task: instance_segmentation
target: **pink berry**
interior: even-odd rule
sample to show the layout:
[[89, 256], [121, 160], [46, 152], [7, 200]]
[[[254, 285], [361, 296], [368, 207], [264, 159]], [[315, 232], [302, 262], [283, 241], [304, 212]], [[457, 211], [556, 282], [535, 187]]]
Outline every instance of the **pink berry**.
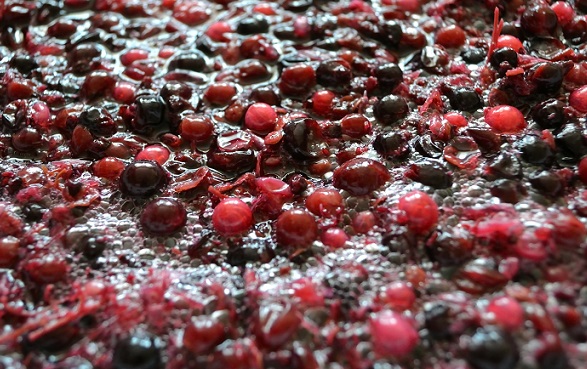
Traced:
[[398, 206], [407, 216], [407, 225], [410, 230], [418, 234], [423, 234], [427, 232], [436, 225], [439, 217], [439, 213], [438, 206], [430, 196], [423, 192], [417, 190], [408, 193], [400, 198]]
[[204, 142], [211, 138], [211, 137], [214, 132], [214, 125], [211, 120], [207, 117], [203, 115], [197, 115], [193, 114], [185, 117], [181, 122], [179, 128], [180, 133], [182, 138], [189, 141], [197, 142]]
[[236, 198], [226, 198], [219, 203], [214, 209], [212, 218], [212, 222], [214, 227], [218, 233], [224, 236], [235, 236], [244, 233], [250, 229], [253, 224], [253, 217], [252, 212], [248, 205], [241, 200]]
[[570, 94], [569, 101], [570, 105], [575, 109], [582, 113], [587, 113], [587, 85], [577, 89]]
[[233, 31], [231, 26], [228, 22], [220, 21], [215, 23], [210, 26], [206, 32], [206, 35], [212, 40], [216, 42], [225, 42], [230, 39], [224, 34], [230, 33]]
[[38, 128], [44, 129], [48, 128], [50, 123], [51, 113], [49, 108], [45, 102], [39, 101], [34, 103], [31, 107], [31, 111], [30, 112], [32, 120], [33, 125]]
[[274, 6], [270, 3], [260, 3], [256, 5], [255, 5], [253, 9], [253, 12], [263, 14], [268, 16], [275, 15], [276, 13]]
[[334, 93], [328, 90], [322, 90], [315, 92], [312, 98], [312, 106], [315, 113], [321, 116], [326, 116], [332, 112], [332, 108], [335, 95]]
[[154, 144], [156, 145], [150, 145], [145, 147], [142, 151], [138, 153], [135, 159], [137, 160], [149, 160], [154, 161], [162, 165], [169, 159], [170, 153], [168, 149], [161, 145]]
[[274, 109], [270, 105], [263, 103], [257, 102], [259, 103], [252, 104], [247, 110], [245, 114], [245, 123], [246, 127], [250, 129], [254, 132], [261, 134], [265, 134], [271, 132], [275, 127], [277, 119], [277, 115]]
[[292, 209], [281, 214], [277, 220], [275, 226], [277, 243], [283, 246], [294, 247], [309, 247], [318, 236], [318, 227], [313, 215], [303, 210], [297, 209]]
[[357, 213], [352, 222], [353, 229], [359, 234], [365, 234], [372, 230], [376, 223], [376, 218], [372, 211], [367, 210]]
[[120, 81], [115, 84], [113, 95], [114, 99], [119, 102], [125, 104], [130, 104], [135, 101], [135, 86], [129, 83]]
[[306, 305], [315, 306], [323, 304], [324, 300], [323, 294], [318, 290], [317, 286], [313, 283], [311, 279], [305, 277], [294, 281], [292, 284], [293, 295], [299, 299]]
[[551, 5], [551, 9], [555, 12], [558, 19], [559, 25], [564, 26], [569, 23], [574, 19], [575, 15], [575, 11], [573, 7], [569, 3], [562, 1], [557, 1]]
[[447, 48], [458, 48], [464, 45], [466, 40], [466, 35], [463, 29], [456, 25], [450, 25], [452, 26], [444, 27], [437, 31], [436, 36], [436, 43], [443, 46]]
[[360, 114], [351, 114], [346, 116], [340, 121], [342, 133], [352, 138], [361, 138], [365, 135], [371, 132], [371, 123], [364, 115]]
[[106, 157], [96, 162], [93, 167], [93, 171], [96, 176], [104, 178], [109, 180], [113, 180], [118, 179], [125, 168], [125, 164], [120, 159], [112, 157]]
[[378, 355], [386, 357], [402, 358], [411, 353], [419, 341], [419, 337], [418, 333], [412, 324], [402, 315], [392, 311], [382, 311], [373, 316], [370, 321], [370, 329], [374, 350]]
[[286, 95], [298, 96], [307, 94], [316, 84], [316, 73], [310, 65], [302, 64], [297, 64], [282, 70], [281, 79], [278, 85], [282, 93]]
[[394, 282], [387, 286], [384, 293], [384, 301], [388, 304], [394, 309], [401, 310], [405, 310], [410, 309], [413, 305], [416, 299], [415, 294], [413, 290], [408, 284], [404, 282], [398, 281], [399, 282]]
[[234, 84], [228, 83], [215, 83], [210, 85], [204, 93], [204, 97], [206, 101], [212, 105], [221, 106], [227, 105], [233, 98], [236, 94], [237, 90]]
[[570, 247], [568, 248], [576, 247], [583, 243], [587, 237], [587, 229], [583, 223], [574, 215], [568, 211], [561, 211], [550, 219], [553, 229], [553, 234], [554, 240], [557, 246]]
[[335, 216], [341, 213], [344, 208], [343, 198], [339, 191], [331, 189], [318, 189], [309, 195], [306, 199], [306, 206], [309, 211], [318, 216]]
[[288, 200], [292, 198], [293, 194], [289, 185], [283, 181], [279, 179], [271, 177], [260, 177], [255, 179], [255, 184], [260, 192], [270, 195], [279, 197], [283, 199]]
[[487, 310], [489, 313], [493, 314], [493, 318], [497, 324], [508, 330], [514, 330], [520, 327], [524, 321], [524, 311], [520, 304], [512, 298], [507, 296], [494, 298], [488, 305]]
[[211, 13], [211, 9], [204, 2], [189, 0], [182, 1], [178, 1], [175, 5], [173, 9], [173, 17], [183, 23], [189, 26], [195, 26], [205, 22], [210, 18]]
[[450, 125], [460, 128], [465, 127], [468, 125], [466, 118], [462, 115], [458, 113], [454, 112], [449, 112], [444, 115], [444, 119], [446, 119]]
[[507, 105], [499, 105], [491, 108], [487, 108], [484, 113], [486, 123], [497, 132], [504, 133], [518, 133], [527, 127], [527, 123], [523, 114], [515, 107]]
[[511, 35], [501, 35], [498, 39], [497, 45], [497, 49], [501, 48], [505, 48], [505, 47], [513, 49], [514, 51], [518, 52], [523, 49], [524, 49], [522, 42], [516, 37]]
[[125, 66], [131, 65], [134, 62], [138, 60], [142, 60], [147, 59], [149, 55], [149, 51], [140, 49], [132, 49], [127, 51], [120, 56], [121, 63]]
[[349, 239], [348, 235], [342, 229], [338, 228], [329, 228], [321, 234], [321, 240], [324, 245], [331, 247], [335, 249], [343, 247]]

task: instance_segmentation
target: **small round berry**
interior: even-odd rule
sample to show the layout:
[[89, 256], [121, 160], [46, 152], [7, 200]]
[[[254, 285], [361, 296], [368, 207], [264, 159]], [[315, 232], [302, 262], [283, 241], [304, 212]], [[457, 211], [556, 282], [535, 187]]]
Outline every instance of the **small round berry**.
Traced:
[[214, 131], [214, 125], [212, 121], [207, 117], [203, 115], [198, 115], [192, 114], [185, 117], [181, 122], [179, 127], [179, 131], [182, 138], [188, 141], [192, 141], [197, 143], [206, 141], [211, 138]]
[[490, 368], [511, 369], [515, 368], [519, 359], [519, 352], [516, 344], [513, 338], [507, 333], [495, 327], [478, 328], [466, 344], [465, 351], [465, 358], [472, 368], [479, 369]]
[[10, 267], [14, 265], [18, 259], [19, 253], [19, 247], [20, 243], [18, 239], [11, 236], [0, 238], [0, 268], [6, 268]]
[[525, 32], [532, 36], [545, 37], [553, 35], [557, 27], [558, 21], [557, 15], [551, 8], [544, 4], [535, 4], [527, 7], [521, 17], [521, 26]]
[[386, 63], [388, 64], [379, 65], [374, 71], [374, 75], [377, 79], [377, 84], [379, 89], [386, 93], [391, 93], [403, 80], [403, 72], [397, 64], [393, 63]]
[[210, 104], [216, 106], [223, 106], [228, 104], [233, 98], [236, 94], [237, 90], [234, 84], [230, 83], [214, 83], [209, 86], [204, 93], [204, 99]]
[[518, 133], [526, 128], [527, 124], [523, 114], [515, 107], [507, 105], [500, 105], [486, 109], [484, 113], [486, 123], [499, 133]]
[[252, 14], [254, 15], [249, 15], [241, 19], [238, 24], [236, 29], [239, 34], [246, 35], [250, 35], [264, 33], [269, 30], [269, 24], [266, 17], [260, 14]]
[[493, 318], [497, 324], [507, 330], [514, 330], [520, 327], [524, 321], [524, 311], [520, 304], [512, 298], [507, 296], [494, 298], [487, 307], [487, 311], [493, 315]]
[[130, 83], [122, 81], [118, 81], [115, 85], [113, 92], [113, 98], [118, 102], [124, 104], [131, 104], [135, 99], [135, 94], [136, 90], [135, 86]]
[[456, 25], [450, 25], [452, 26], [444, 27], [437, 31], [436, 36], [436, 43], [443, 46], [447, 48], [458, 48], [464, 45], [466, 40], [466, 35], [463, 29]]
[[125, 66], [127, 66], [131, 65], [135, 61], [147, 59], [149, 56], [149, 52], [148, 50], [136, 49], [130, 49], [120, 55], [121, 64]]
[[125, 170], [125, 164], [120, 159], [113, 157], [105, 157], [96, 162], [93, 167], [93, 171], [96, 176], [110, 180], [114, 180], [119, 178], [121, 173]]
[[390, 311], [382, 311], [373, 316], [370, 321], [370, 328], [374, 350], [378, 355], [386, 357], [402, 358], [410, 354], [419, 341], [419, 336], [417, 331], [412, 324], [400, 314]]
[[544, 93], [552, 93], [556, 92], [561, 88], [563, 81], [564, 76], [564, 72], [563, 67], [558, 64], [552, 63], [541, 63], [536, 66], [532, 71], [530, 77], [531, 81], [535, 83], [537, 87], [539, 92]]
[[266, 134], [274, 130], [277, 120], [277, 115], [274, 108], [267, 104], [259, 102], [251, 105], [247, 110], [245, 114], [245, 126], [250, 129], [254, 132], [260, 134]]
[[282, 93], [294, 97], [302, 96], [310, 92], [310, 90], [316, 85], [316, 73], [310, 65], [304, 64], [297, 64], [286, 68], [282, 71], [281, 78], [278, 85]]
[[507, 64], [510, 67], [517, 67], [518, 63], [518, 53], [514, 49], [507, 47], [503, 47], [495, 50], [491, 56], [490, 61], [491, 65], [495, 68], [500, 68], [503, 64], [504, 68]]
[[276, 230], [276, 239], [279, 245], [289, 247], [298, 247], [302, 248], [310, 246], [318, 236], [318, 227], [313, 215], [303, 210], [297, 209], [293, 209], [285, 212], [280, 215], [276, 222], [275, 228]]
[[351, 114], [344, 117], [340, 122], [342, 133], [352, 138], [361, 138], [367, 134], [371, 132], [371, 123], [364, 115], [360, 114]]
[[534, 106], [532, 110], [532, 119], [541, 127], [547, 129], [554, 129], [559, 128], [567, 122], [565, 111], [566, 104], [556, 99], [548, 99]]
[[157, 198], [149, 203], [141, 213], [140, 220], [141, 225], [147, 233], [158, 236], [167, 236], [176, 232], [185, 226], [187, 219], [187, 214], [185, 208], [182, 203], [172, 198]]
[[577, 89], [572, 92], [569, 97], [569, 103], [573, 108], [582, 113], [587, 113], [587, 85]]
[[573, 20], [576, 14], [573, 6], [566, 2], [562, 1], [557, 1], [551, 5], [551, 9], [555, 12], [559, 23], [563, 27], [569, 23]]
[[353, 217], [352, 222], [352, 226], [356, 233], [361, 234], [366, 234], [370, 232], [376, 224], [376, 219], [374, 213], [368, 210], [366, 210], [358, 213]]
[[330, 60], [321, 62], [316, 71], [316, 80], [320, 85], [338, 90], [339, 89], [343, 89], [351, 83], [352, 75], [351, 69], [345, 61], [337, 60]]
[[371, 159], [361, 158], [356, 158], [348, 161], [334, 171], [333, 178], [333, 185], [337, 188], [345, 190], [355, 196], [367, 195], [383, 186], [388, 181], [391, 179], [391, 175], [385, 166], [379, 162]]
[[426, 233], [437, 224], [439, 216], [438, 206], [430, 196], [423, 192], [417, 190], [408, 193], [400, 198], [398, 206], [406, 215], [408, 219], [407, 224], [409, 229], [417, 234], [422, 234]]
[[212, 217], [212, 222], [215, 229], [221, 236], [234, 236], [239, 235], [249, 230], [253, 224], [253, 215], [251, 210], [248, 205], [241, 200], [236, 198], [226, 198], [219, 203], [214, 209]]
[[446, 119], [450, 125], [459, 128], [465, 127], [469, 124], [467, 120], [462, 114], [454, 112], [450, 112], [445, 114], [444, 115], [444, 119]]
[[390, 125], [398, 121], [406, 116], [409, 112], [409, 108], [406, 102], [402, 97], [394, 95], [387, 95], [377, 102], [374, 107], [373, 111], [374, 115], [378, 122], [384, 125]]
[[522, 42], [516, 37], [511, 35], [500, 35], [498, 39], [497, 45], [496, 45], [498, 49], [501, 48], [507, 48], [511, 49], [516, 52], [519, 52], [524, 49]]
[[322, 216], [335, 216], [340, 214], [344, 210], [343, 198], [339, 191], [331, 189], [318, 189], [309, 195], [306, 199], [306, 208], [315, 215]]
[[329, 228], [321, 234], [321, 240], [324, 245], [337, 249], [343, 247], [349, 239], [348, 235], [342, 229], [338, 228]]
[[413, 305], [416, 299], [416, 296], [412, 288], [405, 282], [398, 281], [392, 283], [385, 288], [384, 297], [384, 301], [392, 307], [393, 309], [402, 310], [410, 309]]
[[164, 169], [157, 163], [153, 161], [137, 161], [128, 165], [120, 175], [120, 188], [123, 193], [130, 196], [141, 197], [148, 197], [153, 195], [160, 191], [167, 183], [167, 177]]
[[313, 111], [317, 114], [321, 116], [326, 116], [332, 112], [333, 102], [335, 98], [335, 94], [333, 92], [326, 90], [321, 90], [314, 93], [312, 97], [312, 105]]
[[473, 112], [482, 107], [483, 107], [483, 101], [481, 97], [474, 89], [470, 88], [460, 87], [462, 88], [449, 88], [447, 91], [447, 95], [449, 99], [451, 105], [454, 109], [467, 112]]
[[140, 151], [136, 156], [135, 160], [139, 161], [148, 160], [154, 161], [161, 165], [162, 165], [170, 158], [170, 153], [168, 149], [161, 145], [156, 144], [147, 146]]
[[252, 90], [250, 94], [250, 99], [256, 102], [267, 103], [265, 104], [276, 106], [281, 103], [281, 98], [274, 88], [270, 86], [259, 86]]
[[225, 42], [230, 39], [225, 35], [234, 31], [229, 23], [223, 21], [219, 21], [212, 24], [210, 26], [206, 31], [206, 35], [212, 40], [216, 42]]

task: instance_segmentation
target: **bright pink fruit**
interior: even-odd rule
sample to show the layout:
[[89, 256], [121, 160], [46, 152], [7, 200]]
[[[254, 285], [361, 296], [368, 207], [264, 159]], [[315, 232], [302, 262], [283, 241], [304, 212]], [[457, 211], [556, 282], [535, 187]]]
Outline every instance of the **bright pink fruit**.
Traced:
[[303, 210], [296, 209], [292, 209], [281, 214], [277, 220], [275, 227], [276, 229], [276, 238], [278, 243], [283, 246], [298, 247], [306, 247], [311, 245], [318, 235], [318, 227], [313, 215]]
[[400, 198], [398, 206], [400, 210], [404, 211], [407, 217], [407, 225], [410, 230], [418, 234], [422, 234], [427, 232], [437, 223], [439, 215], [438, 206], [430, 196], [421, 191], [412, 191]]
[[277, 115], [274, 108], [269, 105], [265, 103], [255, 103], [248, 108], [245, 115], [245, 123], [246, 127], [250, 129], [254, 132], [261, 134], [265, 134], [271, 132], [275, 127], [277, 119]]
[[524, 321], [524, 311], [520, 304], [512, 298], [507, 296], [495, 298], [488, 304], [487, 311], [493, 315], [493, 318], [497, 324], [508, 330], [514, 330], [520, 327]]
[[224, 236], [235, 236], [243, 233], [249, 230], [253, 223], [253, 217], [252, 212], [248, 205], [241, 200], [236, 198], [227, 198], [220, 202], [214, 209], [212, 219], [213, 225], [218, 233]]
[[404, 317], [400, 314], [390, 311], [382, 311], [371, 318], [370, 325], [373, 346], [376, 353], [381, 356], [388, 357], [401, 358], [411, 353], [419, 341], [419, 337], [418, 333], [412, 324]]
[[487, 108], [484, 113], [485, 117], [485, 122], [495, 130], [500, 133], [518, 133], [527, 127], [527, 123], [523, 114], [515, 107], [507, 105], [500, 105], [491, 108]]

